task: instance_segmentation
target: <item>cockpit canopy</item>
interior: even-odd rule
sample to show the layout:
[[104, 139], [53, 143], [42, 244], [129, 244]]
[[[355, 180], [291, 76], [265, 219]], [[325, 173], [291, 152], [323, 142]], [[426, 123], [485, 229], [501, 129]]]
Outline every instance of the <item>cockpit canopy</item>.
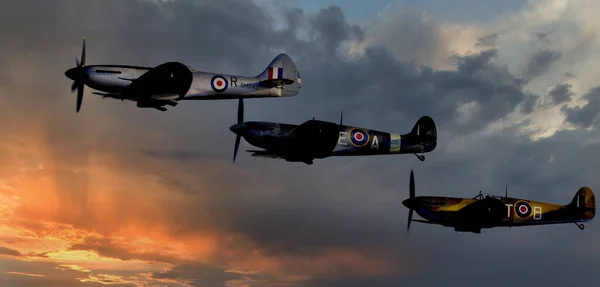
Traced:
[[472, 199], [481, 200], [485, 198], [489, 198], [502, 199], [502, 197], [495, 195], [487, 193], [482, 193], [480, 190], [480, 193]]

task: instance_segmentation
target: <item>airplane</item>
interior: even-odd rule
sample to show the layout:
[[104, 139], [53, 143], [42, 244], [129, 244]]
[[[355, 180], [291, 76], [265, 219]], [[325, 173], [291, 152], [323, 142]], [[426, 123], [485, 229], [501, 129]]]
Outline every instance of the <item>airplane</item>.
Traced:
[[313, 164], [315, 159], [321, 159], [333, 156], [353, 156], [412, 153], [416, 155], [419, 160], [424, 161], [425, 157], [416, 153], [425, 153], [433, 151], [437, 144], [437, 132], [435, 122], [428, 116], [421, 117], [416, 123], [410, 133], [402, 135], [350, 126], [343, 125], [343, 111], [342, 111], [339, 124], [312, 119], [298, 125], [267, 122], [242, 122], [238, 116], [238, 123], [230, 127], [231, 131], [237, 135], [234, 149], [233, 162], [235, 162], [241, 136], [250, 144], [264, 150], [246, 150], [253, 153], [252, 157], [281, 158], [289, 162], [302, 162], [309, 165]]
[[[463, 198], [424, 196], [415, 197], [415, 186], [413, 173], [411, 170], [409, 192], [410, 197], [402, 202], [409, 210], [407, 230], [408, 233], [412, 221], [451, 227], [458, 232], [464, 232], [481, 233], [481, 228], [530, 226], [569, 223], [575, 223], [582, 231], [586, 227], [581, 222], [587, 222], [593, 219], [595, 215], [595, 197], [590, 187], [581, 187], [577, 192], [571, 202], [565, 205], [560, 205], [516, 198], [509, 198], [506, 185], [505, 196], [485, 195], [481, 193], [473, 198]], [[427, 220], [412, 219], [413, 211]]]
[[104, 98], [135, 101], [140, 108], [154, 108], [161, 111], [166, 111], [165, 105], [176, 106], [180, 100], [208, 100], [239, 99], [240, 112], [239, 116], [243, 117], [243, 98], [293, 97], [301, 91], [302, 79], [296, 65], [287, 54], [282, 53], [275, 57], [263, 72], [253, 77], [197, 71], [179, 62], [167, 62], [155, 67], [147, 67], [116, 65], [92, 65], [86, 66], [86, 50], [84, 37], [81, 58], [81, 62], [76, 57], [76, 67], [70, 69], [65, 72], [66, 77], [74, 81], [71, 87], [72, 92], [77, 91], [77, 112], [80, 111], [83, 99], [84, 85], [102, 92], [91, 92]]

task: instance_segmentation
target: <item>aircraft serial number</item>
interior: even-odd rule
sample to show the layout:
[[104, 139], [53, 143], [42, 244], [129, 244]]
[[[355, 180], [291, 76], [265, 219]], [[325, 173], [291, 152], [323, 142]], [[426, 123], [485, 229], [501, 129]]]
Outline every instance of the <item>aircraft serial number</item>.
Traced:
[[242, 83], [241, 82], [240, 87], [254, 90], [258, 90], [260, 88], [258, 84], [256, 83]]

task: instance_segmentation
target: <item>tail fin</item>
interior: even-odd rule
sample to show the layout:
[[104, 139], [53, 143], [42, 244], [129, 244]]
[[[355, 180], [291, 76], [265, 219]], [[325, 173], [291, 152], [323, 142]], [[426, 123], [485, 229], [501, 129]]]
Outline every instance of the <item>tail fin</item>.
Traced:
[[437, 130], [436, 125], [434, 121], [431, 117], [427, 116], [422, 116], [416, 123], [410, 133], [402, 135], [403, 148], [408, 150], [407, 147], [413, 147], [418, 146], [420, 150], [414, 152], [429, 152], [435, 149], [437, 142]]
[[579, 219], [585, 221], [593, 219], [595, 215], [596, 207], [595, 201], [595, 197], [592, 191], [589, 187], [581, 187], [578, 191], [569, 205], [571, 207], [578, 211]]
[[258, 77], [261, 81], [261, 85], [273, 88], [281, 87], [282, 94], [281, 96], [296, 96], [300, 91], [302, 83], [302, 79], [300, 76], [299, 70], [293, 60], [286, 54], [282, 53], [275, 57], [263, 72]]

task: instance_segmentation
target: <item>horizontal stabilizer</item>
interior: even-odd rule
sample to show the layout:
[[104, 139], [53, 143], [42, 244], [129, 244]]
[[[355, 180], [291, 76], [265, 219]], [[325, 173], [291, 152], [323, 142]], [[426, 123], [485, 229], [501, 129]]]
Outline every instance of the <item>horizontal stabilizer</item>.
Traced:
[[289, 79], [284, 79], [273, 79], [260, 81], [259, 84], [260, 85], [264, 87], [269, 88], [279, 87], [285, 85], [290, 85], [294, 83], [294, 81]]

